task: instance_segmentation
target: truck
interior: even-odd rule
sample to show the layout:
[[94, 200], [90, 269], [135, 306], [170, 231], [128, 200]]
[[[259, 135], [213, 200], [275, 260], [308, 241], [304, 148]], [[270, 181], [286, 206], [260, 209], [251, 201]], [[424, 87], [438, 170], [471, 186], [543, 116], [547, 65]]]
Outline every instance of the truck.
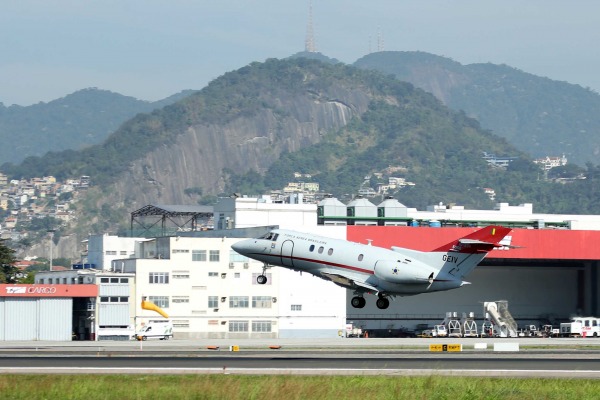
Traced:
[[173, 325], [171, 321], [165, 320], [151, 320], [140, 329], [140, 330], [136, 332], [135, 337], [138, 340], [157, 339], [164, 340], [168, 340], [173, 337]]
[[592, 317], [573, 317], [570, 322], [560, 324], [560, 335], [563, 337], [598, 337], [600, 334], [600, 318]]

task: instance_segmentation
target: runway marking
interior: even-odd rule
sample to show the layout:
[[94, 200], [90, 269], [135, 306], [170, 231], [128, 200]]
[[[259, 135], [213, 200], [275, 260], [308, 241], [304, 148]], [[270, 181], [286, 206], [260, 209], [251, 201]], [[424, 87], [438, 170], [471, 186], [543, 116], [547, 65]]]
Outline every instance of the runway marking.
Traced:
[[388, 375], [423, 376], [435, 375], [440, 376], [463, 376], [528, 377], [579, 378], [600, 378], [600, 370], [534, 370], [512, 369], [454, 369], [450, 370], [430, 369], [357, 369], [346, 368], [342, 369], [320, 368], [311, 369], [285, 368], [229, 368], [225, 366], [221, 368], [156, 368], [96, 367], [61, 368], [49, 367], [22, 367], [0, 368], [0, 373], [7, 374], [95, 374], [99, 373], [110, 374], [122, 373], [137, 374], [227, 374], [252, 375], [259, 374], [282, 375]]

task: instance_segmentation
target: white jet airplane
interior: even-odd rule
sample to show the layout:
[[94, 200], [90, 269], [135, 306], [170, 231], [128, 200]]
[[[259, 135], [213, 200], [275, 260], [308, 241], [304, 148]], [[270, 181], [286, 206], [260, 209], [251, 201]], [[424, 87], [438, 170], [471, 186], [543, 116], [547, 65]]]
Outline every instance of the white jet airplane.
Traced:
[[264, 284], [268, 281], [264, 271], [272, 266], [279, 266], [297, 271], [309, 273], [354, 291], [355, 296], [351, 299], [351, 305], [356, 308], [363, 308], [366, 302], [363, 296], [366, 293], [376, 294], [378, 298], [376, 304], [379, 309], [389, 308], [389, 297], [414, 295], [424, 293], [454, 289], [470, 283], [463, 280], [484, 258], [491, 249], [503, 246], [499, 243], [512, 229], [493, 225], [478, 230], [470, 234], [430, 251], [420, 251], [397, 247], [389, 249], [289, 230], [275, 229], [255, 239], [246, 239], [231, 245], [235, 251], [250, 258], [263, 262], [263, 273], [257, 277], [257, 283]]

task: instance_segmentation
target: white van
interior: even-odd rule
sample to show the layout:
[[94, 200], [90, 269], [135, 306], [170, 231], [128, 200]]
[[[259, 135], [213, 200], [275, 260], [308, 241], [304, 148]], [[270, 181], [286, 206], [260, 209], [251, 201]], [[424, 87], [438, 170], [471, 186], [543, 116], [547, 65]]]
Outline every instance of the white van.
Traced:
[[159, 320], [151, 320], [137, 332], [135, 336], [137, 340], [157, 339], [164, 340], [168, 340], [173, 337], [173, 326], [171, 321]]

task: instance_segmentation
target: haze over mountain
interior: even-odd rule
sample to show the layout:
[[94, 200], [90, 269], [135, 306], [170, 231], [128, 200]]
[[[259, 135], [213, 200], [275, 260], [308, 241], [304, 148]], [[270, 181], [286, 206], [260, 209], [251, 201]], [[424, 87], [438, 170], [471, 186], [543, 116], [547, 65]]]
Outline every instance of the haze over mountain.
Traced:
[[[382, 74], [341, 64], [331, 64], [300, 58], [255, 63], [222, 76], [203, 89], [173, 104], [147, 114], [140, 114], [125, 123], [103, 143], [77, 151], [69, 150], [26, 159], [20, 166], [4, 164], [2, 170], [12, 176], [54, 176], [61, 180], [82, 175], [91, 175], [92, 185], [76, 206], [80, 213], [75, 226], [62, 233], [75, 232], [63, 248], [77, 249], [76, 244], [90, 233], [114, 232], [118, 224], [125, 233], [130, 212], [148, 204], [193, 204], [236, 192], [255, 195], [269, 189], [280, 189], [293, 178], [293, 172], [310, 173], [323, 190], [340, 197], [354, 195], [367, 175], [394, 168], [396, 174], [416, 184], [394, 194], [407, 206], [420, 208], [441, 202], [488, 208], [493, 205], [483, 188], [494, 188], [497, 201], [513, 203], [535, 202], [537, 212], [582, 213], [599, 211], [594, 199], [600, 197], [600, 185], [595, 184], [600, 171], [588, 170], [588, 180], [567, 186], [541, 181], [539, 169], [527, 160], [528, 156], [501, 138], [480, 127], [477, 121], [446, 107], [432, 95], [407, 83]], [[519, 156], [508, 170], [491, 168], [482, 157], [483, 152]]]
[[156, 102], [148, 102], [97, 88], [90, 88], [77, 91], [62, 98], [45, 103], [41, 102], [37, 104], [25, 107], [14, 105], [7, 107], [0, 103], [0, 144], [0, 165], [6, 162], [18, 163], [30, 156], [40, 156], [49, 151], [59, 151], [67, 149], [79, 149], [102, 142], [124, 122], [139, 113], [149, 112], [174, 102], [190, 94], [192, 90], [185, 91]]
[[[533, 158], [566, 155], [570, 162], [582, 166], [589, 162], [600, 164], [600, 94], [579, 86], [540, 77], [504, 65], [482, 64], [463, 65], [450, 59], [422, 52], [377, 52], [359, 59], [352, 65], [393, 75], [433, 94], [451, 108], [464, 111], [470, 116], [480, 121], [483, 127], [506, 139]], [[172, 103], [194, 92], [187, 90], [157, 102], [147, 102], [107, 91], [93, 88], [82, 90], [53, 101], [26, 107], [17, 106], [5, 107], [0, 104], [0, 140], [11, 145], [0, 147], [0, 165], [6, 162], [17, 163], [32, 155], [42, 155], [49, 151], [74, 150], [101, 143], [124, 122], [138, 113], [148, 112]], [[320, 53], [300, 52], [289, 58], [308, 58], [335, 64], [340, 62]]]
[[582, 165], [588, 162], [600, 165], [600, 97], [598, 93], [580, 86], [536, 76], [505, 65], [483, 64], [463, 65], [450, 59], [422, 52], [398, 52], [372, 53], [354, 62], [357, 67], [371, 69], [394, 75], [398, 79], [409, 82], [433, 94], [452, 109], [462, 110], [498, 135], [505, 138], [518, 148], [534, 157], [557, 156], [565, 154], [569, 161]]

